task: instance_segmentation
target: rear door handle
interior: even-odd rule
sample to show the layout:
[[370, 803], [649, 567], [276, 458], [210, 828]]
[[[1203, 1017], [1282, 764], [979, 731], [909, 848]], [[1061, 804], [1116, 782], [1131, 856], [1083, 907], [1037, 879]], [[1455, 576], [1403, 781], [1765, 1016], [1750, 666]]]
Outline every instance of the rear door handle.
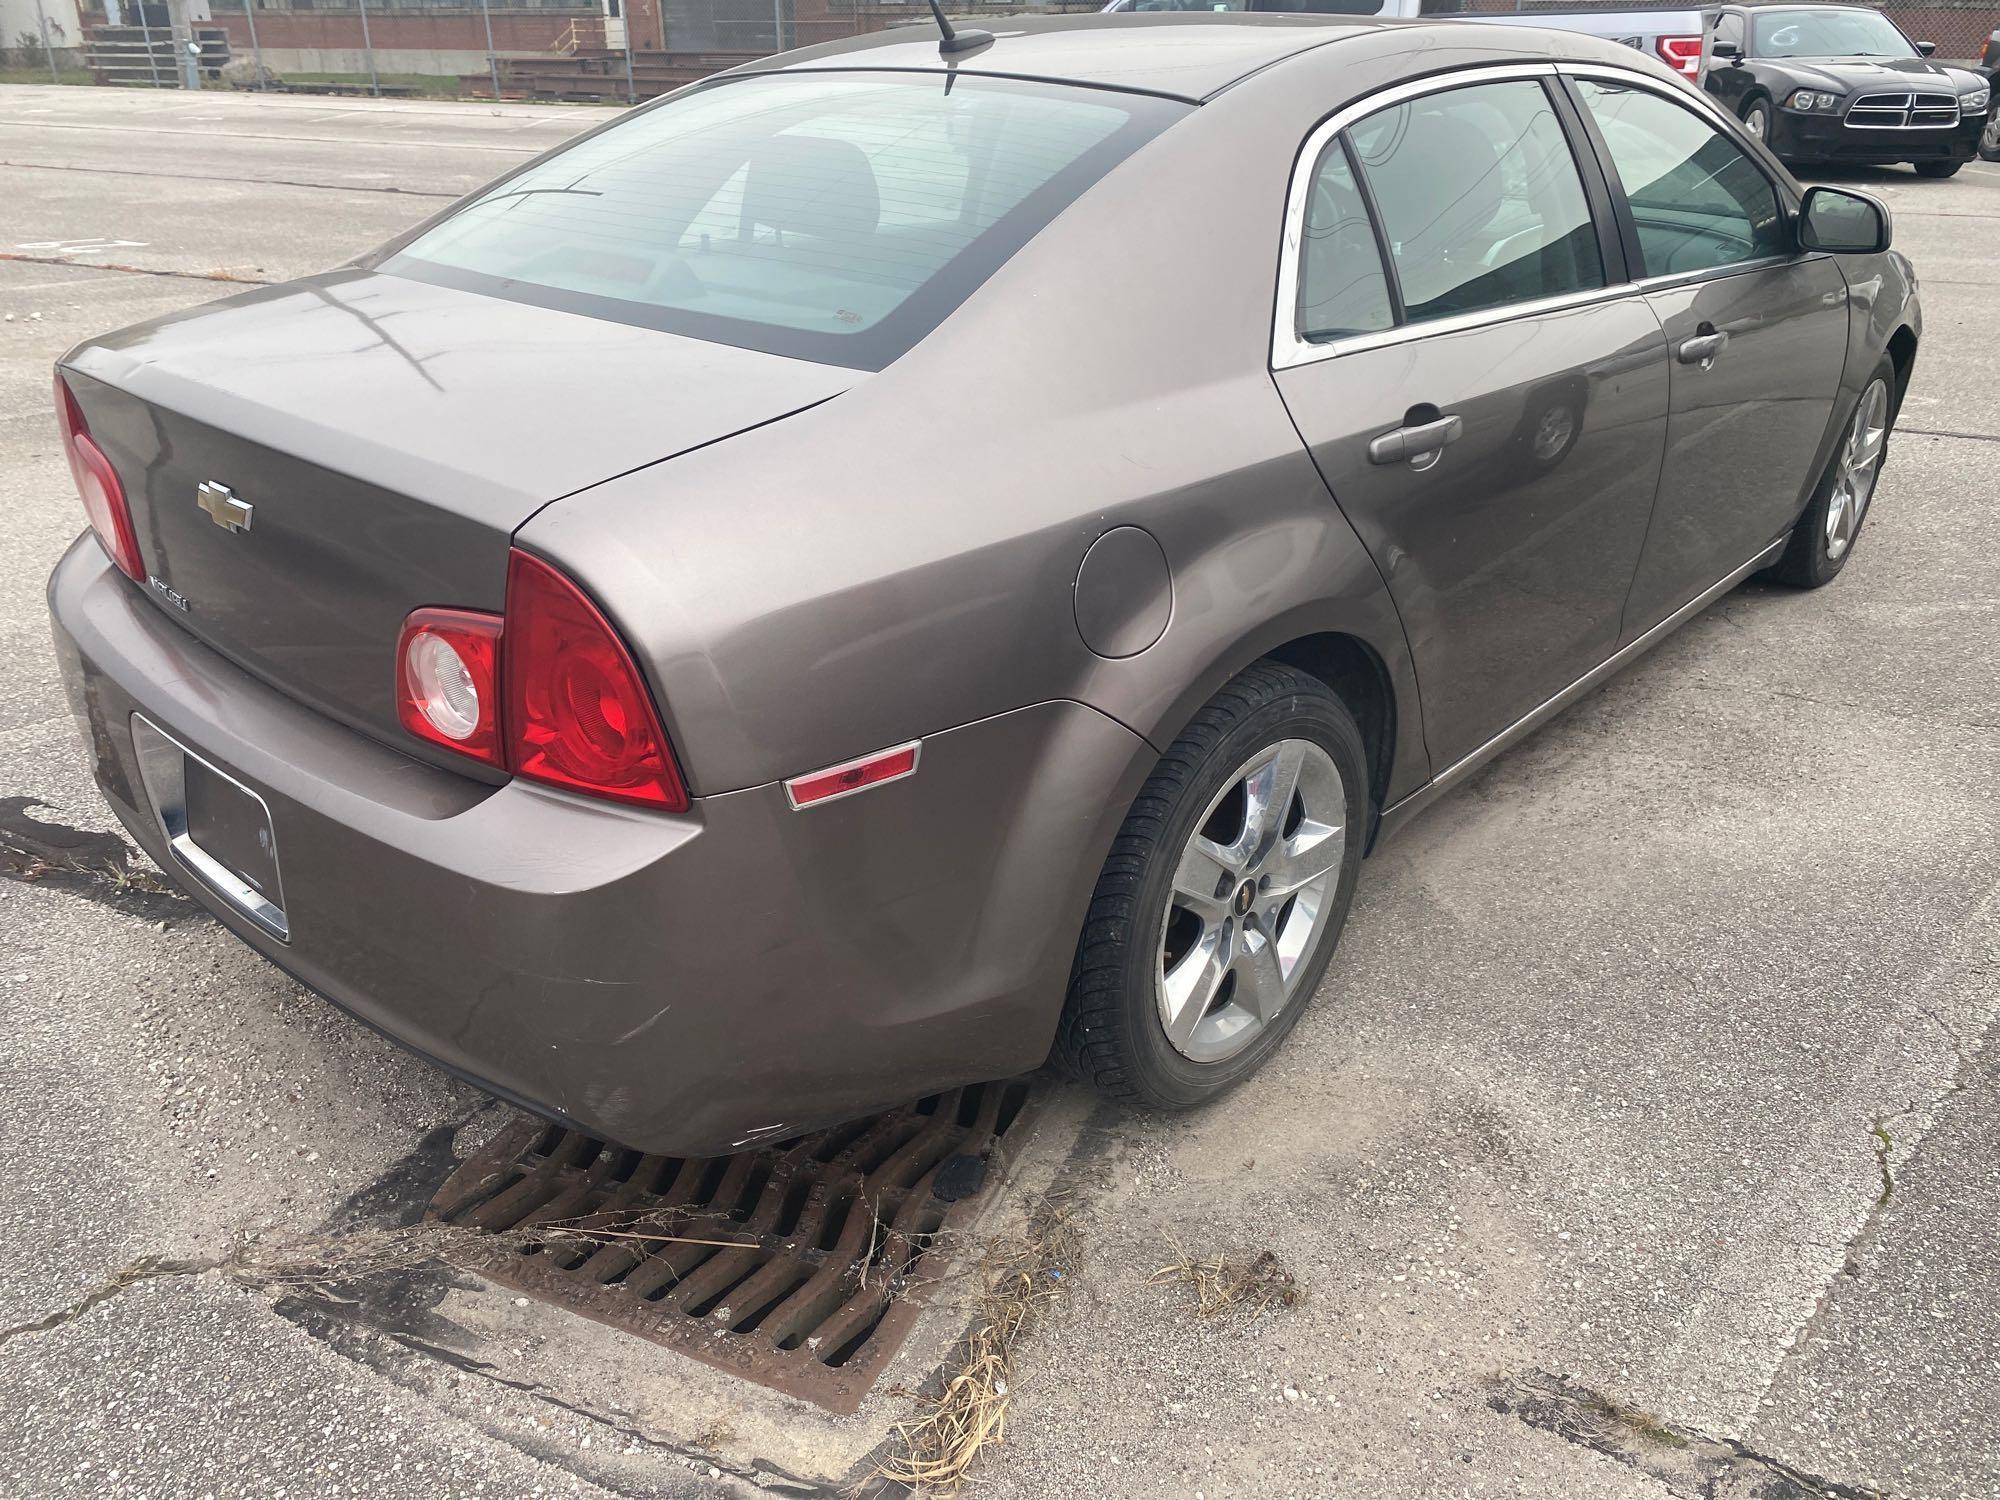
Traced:
[[1678, 346], [1677, 357], [1680, 362], [1686, 364], [1705, 364], [1715, 358], [1727, 343], [1729, 335], [1725, 332], [1711, 330], [1686, 339]]
[[1378, 465], [1387, 465], [1407, 460], [1413, 461], [1439, 453], [1448, 444], [1458, 439], [1463, 433], [1462, 417], [1453, 414], [1420, 424], [1404, 426], [1371, 439], [1368, 448], [1369, 462]]

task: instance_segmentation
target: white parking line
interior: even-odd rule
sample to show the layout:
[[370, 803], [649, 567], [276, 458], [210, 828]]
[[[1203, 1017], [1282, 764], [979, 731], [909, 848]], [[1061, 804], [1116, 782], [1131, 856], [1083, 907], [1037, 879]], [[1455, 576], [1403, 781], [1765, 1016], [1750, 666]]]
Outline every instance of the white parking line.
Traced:
[[143, 248], [149, 243], [97, 237], [85, 239], [18, 243], [13, 247], [16, 251], [59, 254], [63, 255], [104, 253], [114, 249]]

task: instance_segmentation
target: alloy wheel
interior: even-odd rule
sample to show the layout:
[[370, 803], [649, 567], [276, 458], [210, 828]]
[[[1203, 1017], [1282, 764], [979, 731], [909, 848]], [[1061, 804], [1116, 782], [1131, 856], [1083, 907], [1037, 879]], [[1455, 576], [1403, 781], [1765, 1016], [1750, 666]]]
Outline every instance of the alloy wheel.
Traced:
[[1326, 749], [1307, 739], [1287, 739], [1263, 748], [1239, 766], [1208, 805], [1180, 855], [1169, 895], [1156, 974], [1159, 1019], [1174, 1049], [1195, 1062], [1220, 1063], [1240, 1053], [1296, 999], [1297, 982], [1326, 930], [1346, 847], [1347, 796], [1340, 772]]
[[1979, 139], [1978, 149], [1983, 158], [1989, 161], [2000, 160], [2000, 113], [1996, 113], [1986, 124]]
[[1851, 546], [1869, 504], [1882, 461], [1888, 428], [1888, 394], [1886, 384], [1877, 378], [1866, 389], [1857, 405], [1838, 456], [1833, 488], [1828, 501], [1825, 528], [1826, 553], [1829, 561], [1840, 559]]
[[1576, 428], [1576, 414], [1566, 405], [1557, 405], [1545, 412], [1537, 427], [1532, 446], [1536, 457], [1543, 462], [1551, 462], [1565, 453], [1573, 440]]
[[1768, 113], [1762, 105], [1752, 106], [1743, 119], [1748, 134], [1760, 140], [1766, 139], [1768, 131]]

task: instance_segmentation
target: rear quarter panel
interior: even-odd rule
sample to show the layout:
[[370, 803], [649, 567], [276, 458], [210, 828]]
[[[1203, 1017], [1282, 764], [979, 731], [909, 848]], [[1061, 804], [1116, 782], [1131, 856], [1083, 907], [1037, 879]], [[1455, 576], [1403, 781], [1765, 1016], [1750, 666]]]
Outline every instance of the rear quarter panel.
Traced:
[[[1388, 664], [1407, 724], [1416, 724], [1415, 689], [1399, 624], [1373, 565], [1321, 482], [1269, 378], [1268, 347], [1286, 188], [1298, 147], [1315, 122], [1355, 92], [1405, 76], [1411, 57], [1446, 62], [1465, 53], [1413, 28], [1335, 45], [1284, 64], [1192, 111], [1073, 204], [914, 351], [853, 389], [803, 414], [597, 487], [543, 511], [520, 536], [591, 584], [646, 659], [695, 790], [704, 796], [793, 774], [1029, 703], [1068, 697], [1097, 707], [1161, 747], [1226, 678], [1275, 644], [1322, 630], [1357, 634]], [[1158, 539], [1174, 574], [1171, 620], [1152, 649], [1116, 661], [1093, 655], [1075, 627], [1073, 589], [1082, 555], [1107, 529], [1140, 526]], [[1428, 776], [1419, 734], [1397, 735], [1397, 791]], [[1478, 51], [1513, 34], [1456, 26], [1437, 35], [1476, 36]]]

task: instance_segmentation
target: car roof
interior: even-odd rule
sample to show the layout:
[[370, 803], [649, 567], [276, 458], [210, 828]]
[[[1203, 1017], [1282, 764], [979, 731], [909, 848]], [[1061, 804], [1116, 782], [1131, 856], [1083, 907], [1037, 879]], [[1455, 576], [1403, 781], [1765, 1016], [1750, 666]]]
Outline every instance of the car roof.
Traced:
[[[1028, 78], [1202, 100], [1257, 71], [1299, 53], [1343, 39], [1405, 24], [1368, 18], [1297, 14], [1199, 13], [1097, 14], [1002, 19], [984, 24], [997, 38], [992, 45], [953, 60], [956, 72]], [[735, 69], [742, 73], [839, 69], [907, 69], [934, 71], [943, 69], [937, 27], [927, 20], [884, 32], [803, 49]]]
[[1755, 12], [1764, 13], [1837, 10], [1881, 14], [1875, 6], [1855, 4], [1829, 3], [1825, 0], [1773, 0], [1769, 3], [1749, 3], [1745, 0], [1744, 3], [1733, 3], [1722, 8], [1747, 13]]

